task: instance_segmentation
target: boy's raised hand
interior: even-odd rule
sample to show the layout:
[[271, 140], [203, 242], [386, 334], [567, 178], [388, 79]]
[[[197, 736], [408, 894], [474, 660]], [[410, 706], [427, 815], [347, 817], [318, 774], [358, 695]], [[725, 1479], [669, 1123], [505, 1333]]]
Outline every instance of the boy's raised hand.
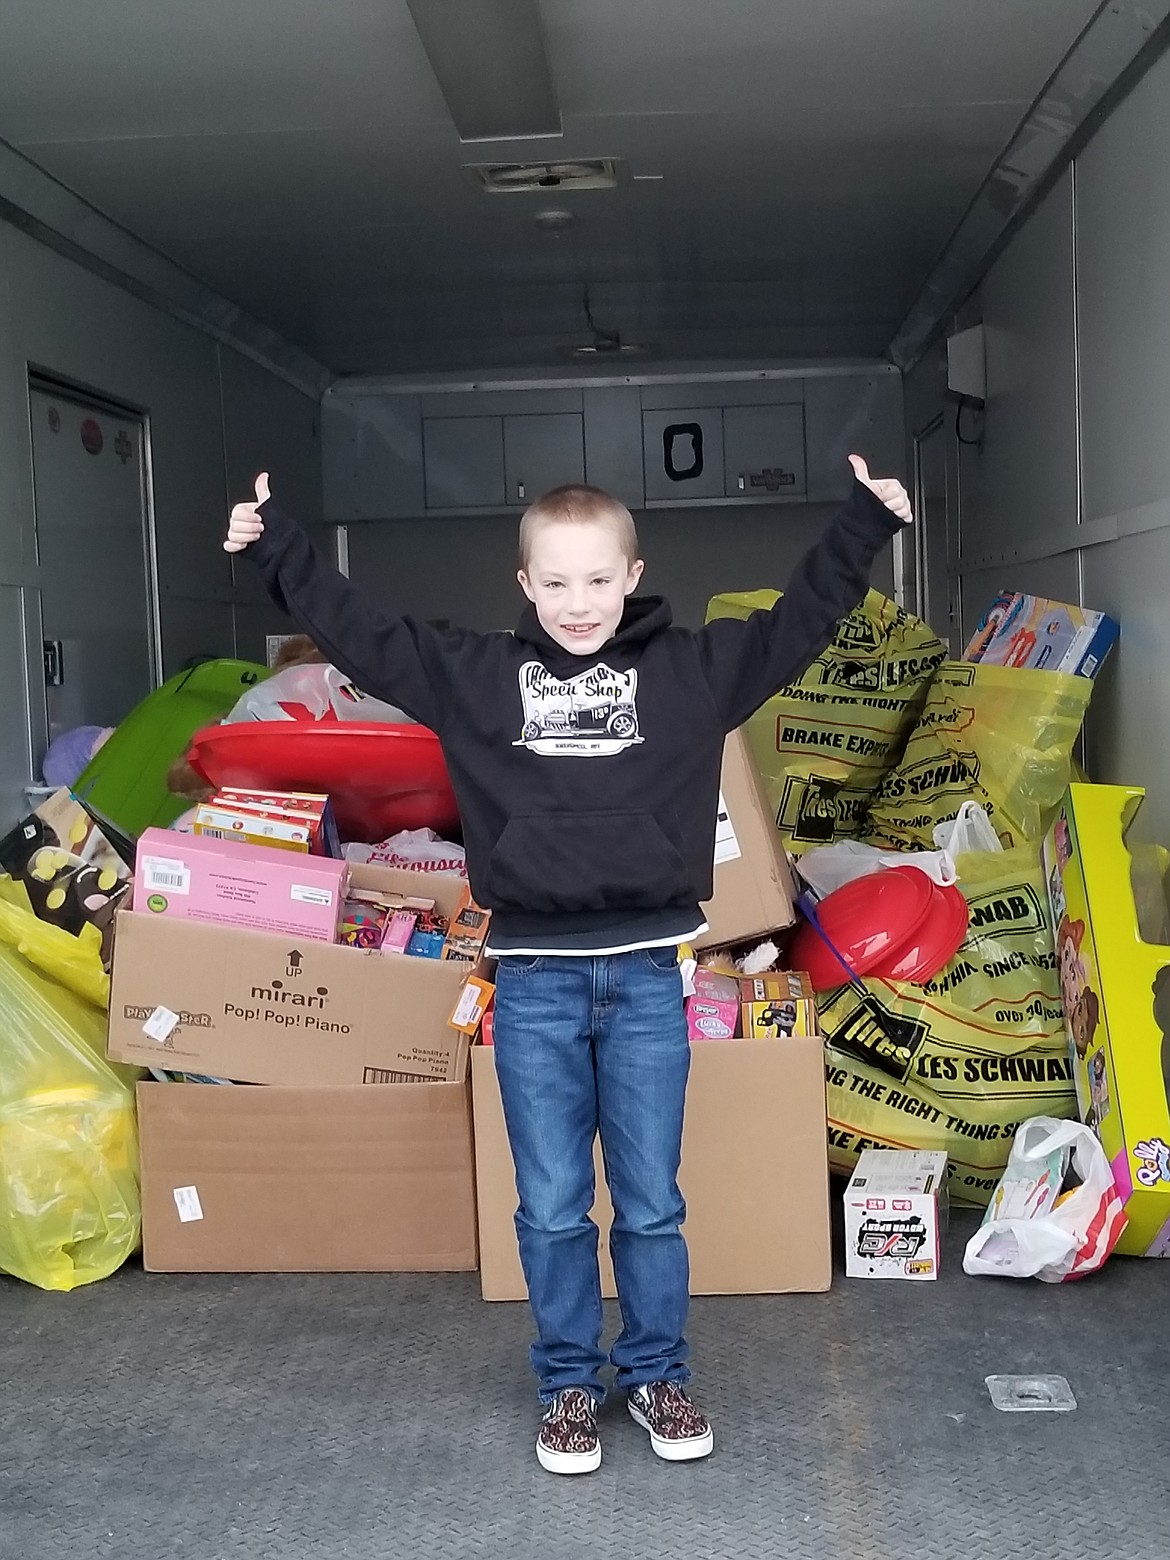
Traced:
[[268, 474], [262, 471], [257, 477], [255, 483], [256, 502], [236, 504], [230, 513], [228, 535], [223, 544], [224, 550], [230, 553], [240, 552], [259, 538], [265, 527], [257, 512], [258, 507], [270, 498]]
[[858, 481], [871, 490], [880, 501], [904, 523], [911, 523], [913, 515], [909, 497], [902, 483], [896, 479], [871, 479], [866, 461], [858, 455], [850, 455], [849, 460]]

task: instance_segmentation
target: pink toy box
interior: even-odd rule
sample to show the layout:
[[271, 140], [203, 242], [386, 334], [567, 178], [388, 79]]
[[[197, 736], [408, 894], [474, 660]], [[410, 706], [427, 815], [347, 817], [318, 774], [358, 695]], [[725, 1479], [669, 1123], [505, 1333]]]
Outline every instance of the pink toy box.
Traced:
[[148, 828], [138, 842], [133, 907], [136, 911], [326, 942], [336, 942], [344, 900], [348, 869], [345, 861]]

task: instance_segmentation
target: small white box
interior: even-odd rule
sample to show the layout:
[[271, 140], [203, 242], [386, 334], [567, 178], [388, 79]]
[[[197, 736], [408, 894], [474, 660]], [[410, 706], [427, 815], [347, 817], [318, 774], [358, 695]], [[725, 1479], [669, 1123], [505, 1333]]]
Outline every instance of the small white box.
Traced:
[[942, 1151], [863, 1150], [845, 1194], [846, 1276], [861, 1278], [901, 1278], [930, 1281], [938, 1277], [941, 1235], [946, 1226], [949, 1204], [947, 1192], [947, 1155]]

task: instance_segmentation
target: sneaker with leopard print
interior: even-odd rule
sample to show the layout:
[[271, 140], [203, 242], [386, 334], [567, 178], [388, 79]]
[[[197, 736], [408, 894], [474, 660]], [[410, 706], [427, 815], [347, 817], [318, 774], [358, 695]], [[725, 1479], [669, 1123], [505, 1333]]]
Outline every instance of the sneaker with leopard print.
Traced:
[[629, 1412], [636, 1423], [649, 1432], [652, 1448], [659, 1457], [673, 1461], [693, 1460], [708, 1456], [713, 1451], [713, 1434], [710, 1424], [679, 1383], [674, 1381], [657, 1381], [632, 1389], [628, 1396]]
[[567, 1388], [558, 1392], [548, 1405], [544, 1415], [536, 1447], [538, 1460], [545, 1470], [560, 1474], [576, 1474], [592, 1472], [600, 1466], [602, 1453], [596, 1420], [597, 1404], [592, 1394], [583, 1388]]

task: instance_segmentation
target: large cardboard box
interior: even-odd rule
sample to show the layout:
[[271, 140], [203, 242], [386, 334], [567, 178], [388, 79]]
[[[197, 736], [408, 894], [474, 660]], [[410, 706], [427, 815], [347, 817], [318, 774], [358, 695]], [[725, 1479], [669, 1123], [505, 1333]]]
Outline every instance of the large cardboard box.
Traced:
[[[825, 1112], [823, 1041], [815, 1037], [694, 1043], [686, 1113], [680, 1183], [688, 1210], [685, 1232], [691, 1256], [691, 1294], [744, 1294], [824, 1291], [831, 1285], [831, 1255]], [[504, 1123], [492, 1046], [471, 1049], [482, 1294], [486, 1300], [526, 1299], [513, 1220], [516, 1204], [514, 1171]], [[598, 1193], [592, 1216], [601, 1229], [601, 1269], [604, 1295], [616, 1294], [607, 1241], [612, 1215], [598, 1149], [595, 1153]]]
[[[1081, 1119], [1093, 1127], [1109, 1159], [1129, 1223], [1115, 1249], [1130, 1255], [1170, 1256], [1170, 1104], [1167, 1092], [1168, 1033], [1167, 996], [1170, 991], [1170, 946], [1145, 940], [1135, 897], [1135, 875], [1149, 880], [1148, 901], [1162, 900], [1162, 866], [1153, 848], [1136, 846], [1132, 855], [1125, 838], [1146, 794], [1139, 788], [1073, 784], [1045, 843], [1044, 855], [1071, 1061]], [[1134, 873], [1139, 858], [1150, 871]]]
[[694, 940], [698, 948], [723, 946], [790, 926], [794, 920], [792, 876], [782, 839], [776, 827], [742, 728], [726, 737], [722, 767], [720, 809], [715, 848], [714, 894], [703, 907], [709, 930]]
[[[459, 1081], [465, 1076], [468, 1040], [448, 1026], [469, 965], [293, 939], [129, 911], [118, 917], [111, 995], [108, 1053], [113, 1060], [171, 1071], [193, 1072], [253, 1083], [296, 1086], [402, 1082], [421, 1079]], [[418, 876], [385, 867], [354, 866], [353, 885], [419, 894]], [[458, 907], [464, 886], [458, 878], [428, 878], [425, 891], [446, 914]], [[179, 1019], [161, 1041], [151, 1038], [142, 1027], [161, 1006]]]
[[153, 1272], [470, 1271], [476, 1267], [476, 1235], [469, 1090], [466, 1082], [300, 1089], [142, 1082], [138, 1086], [145, 1267]]

